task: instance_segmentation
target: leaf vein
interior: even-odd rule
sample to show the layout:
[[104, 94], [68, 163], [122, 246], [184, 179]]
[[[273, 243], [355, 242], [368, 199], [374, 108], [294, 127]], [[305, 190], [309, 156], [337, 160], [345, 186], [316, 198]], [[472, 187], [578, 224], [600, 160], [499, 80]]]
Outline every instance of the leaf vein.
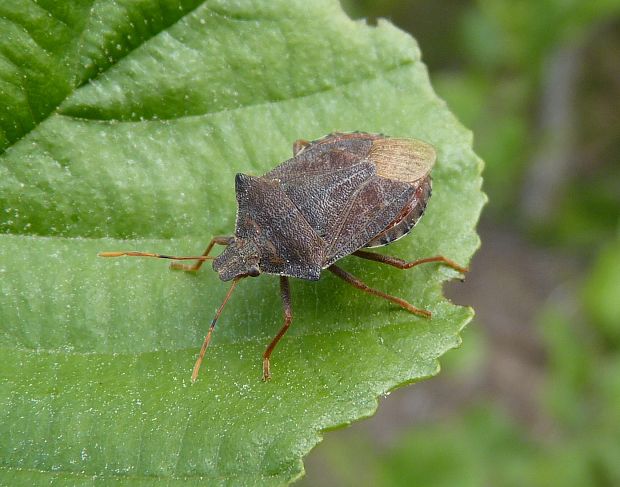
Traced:
[[273, 106], [283, 103], [300, 100], [347, 88], [348, 87], [374, 81], [382, 78], [387, 75], [409, 68], [415, 64], [416, 60], [409, 60], [382, 70], [374, 76], [368, 76], [351, 80], [346, 82], [329, 86], [313, 91], [296, 95], [286, 98], [275, 98], [268, 100], [255, 103], [251, 103], [236, 107], [225, 108], [221, 109], [197, 114], [185, 115], [181, 115], [167, 118], [159, 116], [155, 118], [127, 119], [110, 118], [106, 119], [85, 117], [60, 113], [58, 115], [70, 119], [81, 121], [116, 125], [121, 123], [130, 124], [158, 123], [194, 119], [226, 113], [230, 113], [251, 108]]
[[[49, 108], [46, 114], [35, 124], [15, 139], [6, 148], [0, 148], [0, 156], [21, 141], [25, 139], [28, 135], [53, 114], [58, 113], [58, 109], [67, 99], [88, 82], [92, 80], [96, 80], [104, 75], [111, 67], [116, 65], [129, 55], [161, 34], [180, 22], [207, 3], [207, 0], [204, 0], [178, 18], [174, 21], [155, 33], [138, 44], [125, 52], [117, 59], [99, 72], [94, 78], [79, 80], [73, 88], [68, 91], [66, 95], [53, 106]], [[85, 33], [83, 30], [81, 36]]]

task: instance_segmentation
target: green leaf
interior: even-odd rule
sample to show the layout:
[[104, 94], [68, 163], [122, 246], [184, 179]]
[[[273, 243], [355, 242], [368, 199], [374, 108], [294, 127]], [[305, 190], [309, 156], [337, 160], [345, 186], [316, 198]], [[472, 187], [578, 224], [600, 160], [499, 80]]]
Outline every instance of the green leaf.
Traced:
[[474, 228], [485, 196], [480, 192], [481, 163], [471, 150], [471, 137], [433, 93], [415, 41], [383, 20], [376, 28], [348, 19], [335, 0], [273, 1], [8, 1], [0, 3], [0, 121], [2, 154], [0, 158], [0, 278], [0, 483], [74, 485], [284, 484], [303, 474], [301, 459], [321, 438], [321, 432], [373, 414], [379, 396], [402, 384], [437, 374], [439, 356], [459, 343], [458, 331], [471, 319], [472, 310], [451, 304], [441, 294], [441, 282], [458, 276], [453, 270], [430, 264], [406, 272], [349, 257], [342, 265], [374, 286], [434, 312], [432, 320], [416, 317], [389, 303], [359, 292], [328, 274], [318, 283], [292, 282], [294, 324], [273, 355], [271, 383], [261, 382], [261, 353], [283, 321], [276, 276], [242, 281], [222, 316], [198, 381], [191, 385], [190, 372], [209, 322], [228, 288], [208, 267], [196, 275], [168, 271], [165, 260], [96, 258], [97, 251], [132, 249], [191, 255], [202, 251], [212, 235], [233, 233], [235, 218], [234, 173], [261, 174], [289, 157], [296, 138], [314, 139], [335, 130], [358, 130], [421, 138], [437, 146], [439, 157], [434, 173], [434, 194], [426, 214], [412, 235], [385, 250], [408, 260], [441, 253], [465, 265], [479, 244]]

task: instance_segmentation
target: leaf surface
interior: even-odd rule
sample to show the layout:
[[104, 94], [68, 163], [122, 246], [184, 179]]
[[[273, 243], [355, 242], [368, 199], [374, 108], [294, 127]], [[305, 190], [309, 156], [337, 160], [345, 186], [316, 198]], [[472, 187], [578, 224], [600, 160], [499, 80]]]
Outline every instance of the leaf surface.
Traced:
[[321, 438], [320, 433], [374, 413], [378, 397], [399, 385], [435, 375], [439, 356], [459, 343], [458, 331], [471, 319], [472, 309], [454, 306], [441, 296], [441, 282], [458, 276], [453, 270], [431, 265], [403, 271], [349, 257], [341, 264], [370, 284], [433, 312], [432, 320], [417, 317], [326, 275], [317, 283], [292, 281], [294, 324], [273, 355], [271, 383], [261, 383], [261, 353], [282, 322], [277, 276], [248, 279], [239, 285], [221, 319], [198, 381], [190, 384], [191, 368], [209, 323], [227, 288], [208, 267], [196, 275], [168, 271], [165, 261], [142, 259], [100, 259], [95, 256], [101, 250], [142, 250], [178, 255], [200, 253], [213, 235], [233, 233], [235, 217], [234, 175], [238, 172], [260, 175], [289, 157], [294, 139], [315, 139], [333, 131], [366, 131], [427, 140], [438, 149], [433, 195], [426, 214], [412, 234], [381, 251], [407, 259], [443, 254], [465, 265], [479, 244], [474, 228], [482, 205], [480, 162], [471, 150], [471, 137], [432, 90], [415, 41], [385, 21], [374, 27], [349, 20], [334, 0], [278, 1], [44, 1], [6, 0], [0, 6], [0, 283], [0, 480], [10, 485], [146, 485], [283, 484], [303, 474], [301, 459]]

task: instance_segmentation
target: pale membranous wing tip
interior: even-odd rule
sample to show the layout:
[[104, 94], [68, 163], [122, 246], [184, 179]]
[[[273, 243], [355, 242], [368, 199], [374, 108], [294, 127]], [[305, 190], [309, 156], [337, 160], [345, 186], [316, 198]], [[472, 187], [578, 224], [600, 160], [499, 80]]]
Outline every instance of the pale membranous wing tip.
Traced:
[[428, 175], [436, 159], [436, 152], [433, 146], [420, 140], [399, 138], [384, 138], [373, 141], [369, 156], [376, 166], [377, 175], [386, 178], [406, 182], [414, 182]]

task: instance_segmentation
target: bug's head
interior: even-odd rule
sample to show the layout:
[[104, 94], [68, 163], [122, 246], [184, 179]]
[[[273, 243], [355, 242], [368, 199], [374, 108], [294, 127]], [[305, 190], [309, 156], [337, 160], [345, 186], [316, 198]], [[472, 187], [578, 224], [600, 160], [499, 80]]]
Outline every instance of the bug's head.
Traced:
[[228, 281], [237, 277], [257, 277], [261, 272], [259, 265], [260, 259], [258, 249], [254, 243], [248, 239], [237, 238], [213, 261], [213, 269], [218, 273], [221, 280]]

